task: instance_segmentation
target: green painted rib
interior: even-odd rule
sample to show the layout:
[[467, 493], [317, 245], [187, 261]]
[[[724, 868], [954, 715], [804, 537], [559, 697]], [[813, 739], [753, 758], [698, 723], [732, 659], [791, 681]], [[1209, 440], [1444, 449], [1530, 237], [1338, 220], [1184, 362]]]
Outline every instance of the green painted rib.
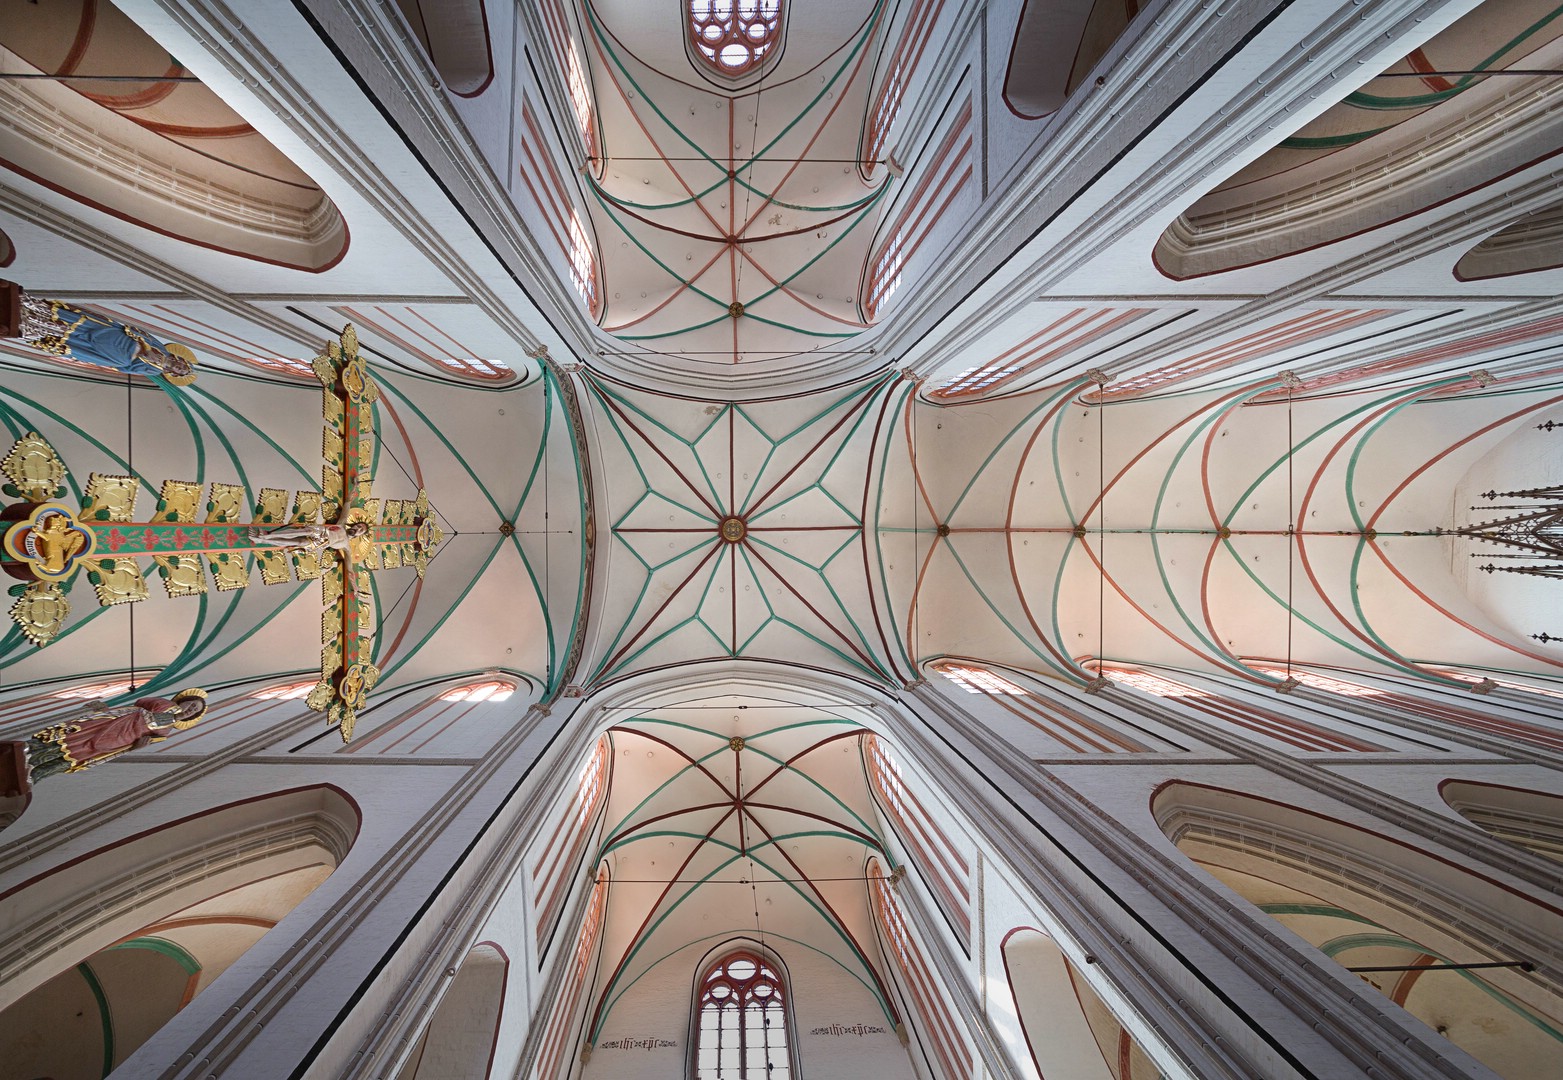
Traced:
[[[891, 529], [879, 524], [883, 515], [884, 501], [884, 486], [886, 481], [890, 448], [895, 439], [895, 428], [905, 422], [905, 410], [913, 407], [915, 386], [904, 382], [904, 387], [895, 391], [902, 396], [901, 402], [886, 412], [894, 417], [891, 430], [883, 441], [875, 497], [875, 559], [879, 572], [881, 592], [886, 604], [887, 617], [892, 614], [890, 589], [882, 542], [877, 537]], [[892, 635], [908, 672], [916, 673], [917, 663], [902, 634], [899, 622], [893, 618], [888, 618]], [[913, 499], [913, 521], [917, 520], [917, 502]], [[914, 541], [913, 555], [915, 564], [917, 553]]]
[[1365, 537], [1358, 540], [1352, 557], [1349, 587], [1353, 608], [1363, 631], [1377, 644], [1394, 659], [1396, 665], [1424, 680], [1459, 689], [1466, 689], [1469, 684], [1453, 678], [1424, 670], [1413, 664], [1387, 643], [1375, 629], [1366, 616], [1361, 603], [1358, 581], [1362, 556], [1367, 549], [1368, 542]]
[[[1443, 963], [1454, 963], [1449, 957], [1391, 932], [1383, 934], [1368, 934], [1348, 935], [1333, 939], [1319, 946], [1326, 955], [1340, 964], [1339, 954], [1358, 948], [1396, 948], [1428, 955]], [[1457, 975], [1555, 1040], [1563, 1042], [1563, 1033], [1546, 1021], [1475, 973], [1462, 969], [1444, 969], [1447, 973]]]
[[[980, 586], [962, 558], [952, 538], [946, 538], [946, 547], [973, 589], [989, 609], [1021, 644], [1037, 658], [1064, 678], [1078, 682], [1086, 681], [1077, 674], [1059, 665], [1050, 654], [1039, 650], [1031, 642], [1028, 635], [1021, 633], [1007, 616], [1003, 614]], [[1068, 655], [1067, 651], [1061, 650], [1064, 655]]]
[[476, 473], [466, 459], [455, 447], [444, 434], [438, 425], [434, 424], [412, 399], [403, 392], [392, 382], [382, 378], [377, 380], [383, 389], [395, 395], [399, 401], [423, 423], [428, 430], [450, 453], [462, 467], [489, 504], [497, 516], [503, 519], [505, 513], [490, 493], [487, 486]]
[[483, 563], [476, 571], [455, 599], [424, 636], [415, 644], [404, 652], [401, 658], [380, 674], [380, 679], [384, 681], [417, 654], [421, 649], [443, 626], [460, 606], [482, 578], [488, 567], [504, 546], [502, 537], [501, 542], [496, 543]]
[[[210, 664], [232, 652], [261, 630], [285, 608], [314, 582], [298, 582], [290, 594], [267, 615], [226, 646], [204, 658], [205, 664]], [[169, 684], [182, 675], [182, 668], [187, 649], [142, 689], [143, 693], [155, 685], [160, 688]], [[232, 594], [236, 601], [223, 616], [205, 640], [210, 642], [219, 636], [224, 625], [237, 608], [237, 598], [248, 590], [239, 590]]]
[[149, 950], [173, 959], [186, 974], [197, 974], [202, 971], [202, 966], [192, 954], [176, 943], [160, 937], [150, 936], [135, 938], [109, 947], [103, 951], [127, 949]]
[[1213, 641], [1190, 617], [1176, 594], [1167, 572], [1158, 534], [1158, 523], [1173, 476], [1190, 448], [1200, 435], [1246, 401], [1281, 384], [1278, 379], [1257, 386], [1246, 393], [1225, 401], [1212, 401], [1210, 407], [1219, 410], [1210, 413], [1194, 427], [1178, 449], [1165, 471], [1154, 501], [1150, 524], [1150, 541], [1159, 579], [1167, 596], [1184, 625], [1206, 649], [1213, 659], [1220, 657], [1219, 664], [1229, 660], [1262, 681], [1279, 686], [1284, 679], [1271, 673], [1250, 668]]
[[54, 423], [73, 432], [109, 458], [115, 465], [131, 475], [155, 498], [158, 494], [155, 488], [140, 474], [131, 469], [126, 459], [112, 450], [89, 432], [66, 419], [62, 416], [38, 402], [0, 383], [0, 392], [47, 417]]
[[102, 986], [89, 962], [84, 961], [76, 965], [76, 970], [86, 983], [98, 1006], [103, 1040], [102, 1077], [107, 1078], [114, 1069], [116, 1053], [112, 1016], [107, 998]]
[[[725, 743], [719, 747], [685, 765], [647, 795], [638, 803], [618, 819], [611, 828], [604, 831], [607, 836], [615, 835], [661, 793], [679, 780], [725, 752], [731, 752]], [[604, 854], [604, 850], [600, 845], [594, 863], [600, 861]], [[719, 787], [723, 794], [727, 794], [725, 790]], [[635, 718], [641, 720], [646, 718]]]
[[[1455, 96], [1473, 84], [1482, 75], [1466, 75], [1460, 77], [1450, 89], [1400, 97], [1370, 94], [1359, 90], [1344, 98], [1345, 102], [1358, 108], [1372, 110], [1390, 110], [1423, 107], [1441, 102]], [[1552, 10], [1498, 49], [1472, 66], [1470, 70], [1484, 72], [1491, 70], [1502, 59], [1563, 13], [1563, 6]]]
[[[248, 417], [220, 398], [193, 385], [185, 389], [185, 393], [193, 393], [209, 401], [237, 420], [274, 450], [300, 474], [309, 490], [318, 490], [318, 478], [314, 476], [289, 454], [265, 431], [250, 421]], [[169, 394], [177, 405], [184, 408], [184, 397], [179, 394]], [[210, 418], [203, 415], [209, 425], [220, 434], [220, 429]]]
[[1284, 139], [1278, 144], [1279, 148], [1297, 150], [1332, 150], [1359, 143], [1396, 125], [1389, 125], [1384, 127], [1327, 136], [1311, 137], [1295, 136]]
[[746, 749], [751, 750], [756, 754], [783, 769], [788, 773], [802, 779], [826, 797], [861, 826], [866, 833], [878, 837], [879, 832], [841, 799], [807, 772], [789, 764], [785, 760], [758, 747], [749, 746], [746, 742]]
[[[1091, 380], [1083, 379], [1067, 384], [1041, 401], [1021, 418], [995, 445], [978, 465], [972, 476], [952, 505], [945, 519], [947, 523], [954, 521], [956, 513], [978, 481], [997, 455], [1022, 428], [1030, 424], [1031, 420], [1061, 398], [1069, 395], [1079, 388], [1090, 384]], [[1065, 509], [1072, 523], [1073, 517], [1065, 497]], [[1059, 415], [1060, 419], [1064, 412], [1061, 408]]]

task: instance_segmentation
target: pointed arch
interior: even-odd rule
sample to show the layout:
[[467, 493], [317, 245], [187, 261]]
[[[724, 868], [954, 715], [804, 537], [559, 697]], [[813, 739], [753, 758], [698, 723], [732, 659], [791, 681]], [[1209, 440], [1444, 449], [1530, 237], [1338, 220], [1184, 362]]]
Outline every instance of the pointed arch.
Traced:
[[[64, 0], [55, 4], [15, 6], [0, 30], [0, 42], [33, 73], [73, 78], [0, 81], [0, 127], [6, 147], [0, 165], [94, 209], [194, 245], [294, 269], [320, 273], [344, 257], [349, 239], [346, 221], [326, 193], [278, 147], [253, 128], [125, 14], [105, 0]], [[146, 73], [142, 82], [92, 82], [91, 74], [121, 75]]]
[[[1150, 805], [1158, 826], [1182, 853], [1232, 891], [1371, 987], [1502, 1076], [1543, 1075], [1563, 1044], [1563, 983], [1556, 975], [1563, 911], [1528, 899], [1475, 870], [1393, 838], [1344, 821], [1256, 795], [1175, 780], [1157, 790]], [[1506, 965], [1472, 970], [1459, 966], [1473, 963]]]
[[1475, 281], [1554, 269], [1563, 266], [1563, 202], [1558, 202], [1521, 217], [1471, 247], [1460, 259], [1454, 269], [1455, 279], [1462, 281]]
[[[359, 831], [358, 809], [334, 786], [313, 786], [220, 806], [120, 840], [15, 886], [0, 896], [10, 916], [0, 942], [0, 1058], [10, 1064], [25, 1060], [27, 1075], [66, 1075], [87, 1039], [105, 1073], [118, 1065], [318, 887], [342, 861]], [[96, 1001], [93, 1023], [79, 1029], [58, 1023], [61, 1001]]]
[[484, 0], [443, 0], [426, 12], [425, 0], [397, 0], [397, 6], [451, 93], [464, 98], [478, 97], [490, 86], [494, 75], [492, 48]]
[[461, 963], [413, 1051], [397, 1075], [396, 1080], [434, 1080], [441, 1077], [464, 1077], [480, 1080], [491, 1075], [498, 1040], [510, 963], [505, 950], [494, 942], [484, 941], [473, 946]]
[[786, 1080], [795, 1073], [789, 988], [779, 966], [759, 950], [741, 947], [726, 952], [705, 967], [696, 984], [694, 1030], [693, 1080]]
[[[1171, 279], [1182, 280], [1261, 264], [1356, 236], [1448, 202], [1558, 153], [1558, 122], [1550, 103], [1551, 75], [1530, 73], [1555, 68], [1563, 54], [1563, 11], [1549, 0], [1517, 0], [1502, 4], [1482, 4], [1312, 120], [1192, 204], [1164, 232], [1153, 251], [1154, 264]], [[1513, 69], [1514, 76], [1492, 79], [1481, 74]], [[1477, 153], [1492, 150], [1495, 133], [1501, 133], [1504, 151]]]
[[732, 77], [742, 76], [762, 66], [783, 35], [785, 12], [785, 0], [684, 0], [684, 11], [691, 56], [716, 74]]
[[1439, 793], [1449, 807], [1473, 825], [1495, 837], [1557, 862], [1563, 862], [1563, 797], [1555, 794], [1484, 782], [1450, 779], [1440, 783]]
[[1021, 926], [1008, 931], [1000, 946], [1006, 977], [1027, 1047], [1038, 1074], [1044, 1080], [1053, 1077], [1074, 1080], [1155, 1080], [1161, 1075], [1156, 1066], [1049, 935], [1035, 927]]

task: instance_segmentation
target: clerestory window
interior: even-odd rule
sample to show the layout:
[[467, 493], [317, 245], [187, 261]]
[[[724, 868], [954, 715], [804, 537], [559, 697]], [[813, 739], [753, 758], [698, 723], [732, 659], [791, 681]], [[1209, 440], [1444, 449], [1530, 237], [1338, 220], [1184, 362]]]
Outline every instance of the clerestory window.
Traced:
[[689, 0], [687, 8], [690, 38], [700, 55], [719, 73], [732, 76], [744, 74], [761, 64], [765, 56], [779, 38], [782, 15], [782, 0]]
[[694, 1080], [787, 1080], [791, 1075], [785, 986], [774, 965], [750, 951], [731, 952], [710, 967], [698, 985], [697, 1050]]

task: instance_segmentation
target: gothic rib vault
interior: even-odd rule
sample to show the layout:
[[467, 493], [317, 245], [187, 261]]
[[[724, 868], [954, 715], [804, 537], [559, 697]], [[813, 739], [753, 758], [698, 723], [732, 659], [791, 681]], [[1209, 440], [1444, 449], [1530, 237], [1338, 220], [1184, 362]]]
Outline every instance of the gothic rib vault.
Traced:
[[[86, 0], [0, 9], [0, 42], [13, 110], [0, 129], [0, 274], [195, 349], [194, 386], [76, 366], [0, 340], [0, 416], [7, 439], [38, 430], [67, 462], [74, 499], [92, 471], [204, 483], [307, 489], [320, 484], [320, 391], [308, 359], [352, 322], [377, 380], [374, 495], [409, 500], [425, 489], [447, 537], [425, 573], [370, 580], [376, 685], [346, 746], [300, 700], [320, 670], [318, 591], [299, 579], [104, 608], [77, 582], [70, 625], [48, 648], [0, 636], [4, 738], [23, 738], [86, 694], [122, 703], [200, 683], [214, 703], [200, 727], [77, 776], [45, 780], [0, 840], [0, 998], [24, 1031], [69, 1004], [82, 1025], [29, 1043], [38, 1075], [423, 1076], [629, 1076], [1140, 1077], [1535, 1076], [1563, 1038], [1557, 801], [1563, 752], [1556, 491], [1563, 454], [1554, 68], [1563, 10], [1537, 0], [1108, 4], [841, 0], [493, 2]], [[696, 983], [737, 954], [778, 971], [788, 1031], [747, 1074], [705, 1054]]]

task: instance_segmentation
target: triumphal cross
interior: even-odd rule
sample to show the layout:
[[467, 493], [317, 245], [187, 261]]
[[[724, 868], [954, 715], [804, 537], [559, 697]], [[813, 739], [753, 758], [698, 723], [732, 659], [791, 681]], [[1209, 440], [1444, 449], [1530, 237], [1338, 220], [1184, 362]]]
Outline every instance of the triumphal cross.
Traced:
[[12, 588], [11, 616], [33, 643], [45, 646], [62, 631], [71, 611], [67, 591], [85, 575], [102, 607], [137, 602], [149, 596], [143, 559], [150, 559], [171, 598], [206, 594], [208, 572], [218, 592], [248, 587], [252, 562], [268, 586], [298, 580], [319, 579], [323, 588], [321, 678], [306, 701], [339, 726], [344, 742], [351, 738], [356, 715], [379, 675], [372, 656], [374, 617], [369, 574], [409, 566], [421, 577], [442, 535], [423, 489], [413, 501], [373, 498], [374, 403], [379, 395], [350, 324], [312, 364], [323, 388], [323, 465], [320, 491], [294, 491], [290, 515], [287, 489], [260, 488], [250, 522], [243, 524], [245, 491], [241, 485], [212, 482], [203, 505], [201, 484], [166, 479], [149, 519], [137, 521], [138, 478], [92, 472], [77, 510], [62, 501], [67, 468], [51, 445], [34, 431], [23, 436], [0, 463], [9, 503], [0, 513], [0, 569], [27, 583]]

